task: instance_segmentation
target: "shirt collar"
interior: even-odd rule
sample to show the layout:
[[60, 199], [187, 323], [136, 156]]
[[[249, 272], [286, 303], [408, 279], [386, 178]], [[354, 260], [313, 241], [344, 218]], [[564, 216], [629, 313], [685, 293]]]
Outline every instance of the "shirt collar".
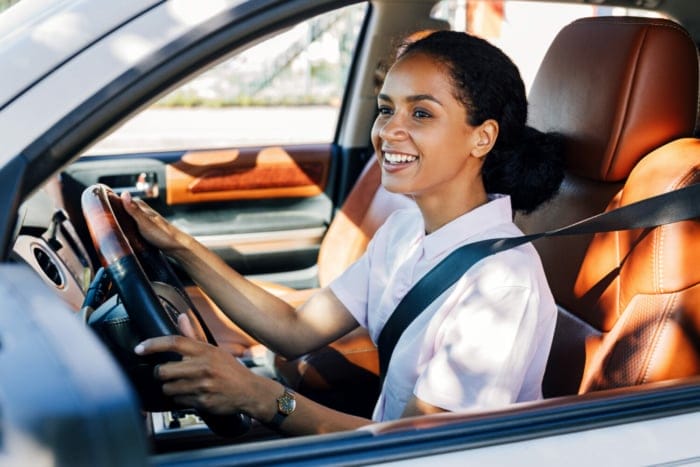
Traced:
[[512, 211], [510, 197], [506, 195], [489, 195], [488, 202], [464, 214], [426, 236], [422, 229], [422, 241], [425, 258], [431, 260], [449, 251], [462, 244], [467, 243], [469, 239], [481, 233], [503, 224], [512, 222]]

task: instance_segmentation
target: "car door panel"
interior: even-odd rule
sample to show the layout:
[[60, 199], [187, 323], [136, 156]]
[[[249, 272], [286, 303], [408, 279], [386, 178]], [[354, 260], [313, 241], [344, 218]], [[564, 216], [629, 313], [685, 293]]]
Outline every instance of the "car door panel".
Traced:
[[330, 162], [329, 151], [310, 145], [289, 148], [273, 147], [186, 152], [178, 162], [168, 164], [166, 168], [166, 180], [168, 189], [166, 202], [170, 205], [194, 203], [209, 201], [228, 201], [240, 199], [254, 199], [308, 197], [319, 195], [324, 191], [328, 178]]
[[[242, 274], [299, 288], [316, 286], [315, 266], [321, 241], [331, 217], [333, 206], [330, 195], [333, 146], [329, 144], [254, 147], [86, 157], [71, 165], [62, 175], [64, 194], [68, 204], [77, 204], [82, 190], [94, 183], [105, 183], [117, 191], [128, 190], [142, 195], [150, 205], [176, 226], [193, 235]], [[150, 191], [143, 191], [144, 182]]]

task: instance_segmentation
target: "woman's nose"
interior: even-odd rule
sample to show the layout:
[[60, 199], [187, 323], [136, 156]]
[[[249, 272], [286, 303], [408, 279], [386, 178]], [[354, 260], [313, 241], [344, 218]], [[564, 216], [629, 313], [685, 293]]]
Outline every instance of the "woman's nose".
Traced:
[[388, 117], [380, 128], [379, 134], [382, 139], [397, 139], [405, 137], [407, 135], [406, 128], [402, 119], [399, 115], [395, 114]]

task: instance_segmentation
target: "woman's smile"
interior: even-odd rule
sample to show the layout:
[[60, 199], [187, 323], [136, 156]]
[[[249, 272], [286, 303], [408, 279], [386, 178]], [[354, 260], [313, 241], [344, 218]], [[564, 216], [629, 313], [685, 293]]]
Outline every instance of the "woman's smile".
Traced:
[[386, 151], [382, 153], [382, 165], [384, 170], [388, 172], [396, 172], [418, 162], [419, 157], [416, 155], [392, 151]]

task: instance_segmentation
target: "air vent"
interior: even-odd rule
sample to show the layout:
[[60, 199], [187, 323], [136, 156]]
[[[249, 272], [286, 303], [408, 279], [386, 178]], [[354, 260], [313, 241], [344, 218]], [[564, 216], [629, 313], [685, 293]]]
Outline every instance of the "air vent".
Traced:
[[52, 258], [43, 250], [41, 248], [35, 247], [33, 253], [39, 267], [44, 273], [50, 281], [60, 288], [64, 286], [63, 278], [57, 266]]

